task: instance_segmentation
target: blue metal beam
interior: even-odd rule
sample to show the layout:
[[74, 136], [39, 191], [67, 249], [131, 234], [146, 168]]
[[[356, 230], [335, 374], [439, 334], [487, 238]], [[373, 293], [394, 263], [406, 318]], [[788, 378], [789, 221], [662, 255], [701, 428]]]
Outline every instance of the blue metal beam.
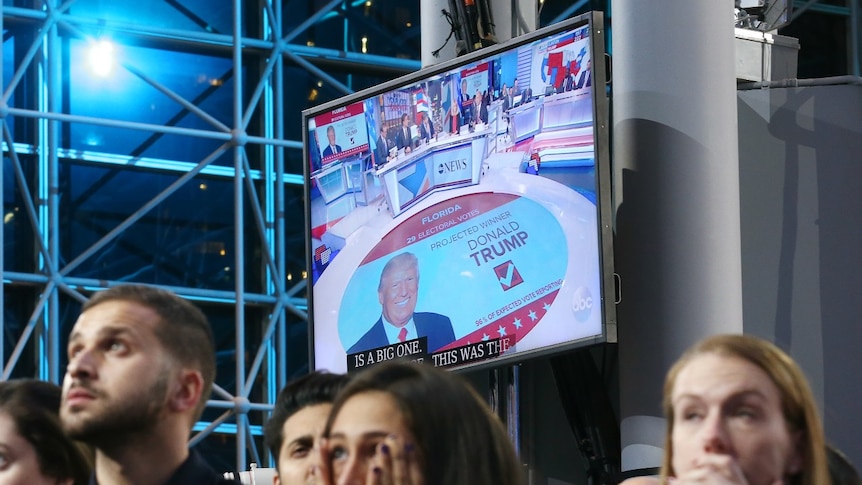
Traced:
[[[102, 19], [90, 18], [67, 15], [60, 15], [60, 20], [64, 23], [81, 27], [88, 27], [103, 33], [120, 34], [160, 39], [166, 42], [174, 42], [185, 45], [191, 42], [212, 47], [218, 47], [229, 50], [234, 40], [233, 36], [229, 35], [145, 26], [118, 22], [106, 22]], [[330, 49], [288, 43], [285, 47], [286, 51], [312, 60], [321, 59], [373, 68], [394, 69], [410, 72], [417, 70], [421, 67], [421, 61]], [[14, 19], [47, 21], [47, 14], [40, 10], [3, 6], [3, 14], [8, 19]], [[276, 43], [270, 40], [242, 37], [238, 39], [246, 50], [270, 52], [276, 48]]]
[[[821, 3], [817, 0], [810, 1], [802, 0], [794, 0], [793, 3], [794, 10], [793, 17], [796, 17], [795, 10], [806, 11], [811, 11], [837, 15], [850, 16], [850, 8], [845, 6], [830, 5]], [[849, 0], [852, 1], [859, 1], [857, 0]]]
[[584, 7], [587, 4], [588, 0], [579, 0], [568, 8], [552, 20], [551, 20], [550, 24], [554, 24], [566, 19], [570, 17], [580, 9]]

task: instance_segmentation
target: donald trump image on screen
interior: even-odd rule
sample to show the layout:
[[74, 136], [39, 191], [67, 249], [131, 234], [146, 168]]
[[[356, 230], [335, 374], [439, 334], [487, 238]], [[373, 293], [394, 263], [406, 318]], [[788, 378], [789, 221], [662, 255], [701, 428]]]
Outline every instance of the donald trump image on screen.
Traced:
[[418, 258], [412, 253], [405, 252], [395, 256], [388, 261], [382, 270], [378, 289], [378, 299], [382, 307], [382, 314], [375, 324], [346, 352], [350, 354], [422, 337], [427, 337], [427, 352], [432, 353], [455, 340], [453, 328], [449, 318], [440, 314], [428, 312], [415, 312], [418, 294], [419, 276]]

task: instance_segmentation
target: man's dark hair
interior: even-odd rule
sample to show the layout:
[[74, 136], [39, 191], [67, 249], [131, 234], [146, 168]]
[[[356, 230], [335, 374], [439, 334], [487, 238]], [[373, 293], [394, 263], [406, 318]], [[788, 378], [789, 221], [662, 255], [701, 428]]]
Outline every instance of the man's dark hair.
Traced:
[[279, 393], [270, 418], [265, 425], [264, 432], [265, 442], [275, 460], [277, 468], [279, 455], [283, 442], [283, 425], [291, 416], [306, 407], [318, 404], [332, 403], [336, 395], [348, 381], [347, 375], [329, 373], [322, 371], [317, 371], [296, 379], [287, 384]]
[[192, 303], [167, 290], [152, 286], [136, 284], [123, 284], [96, 293], [83, 305], [82, 313], [102, 303], [113, 301], [124, 301], [136, 303], [152, 310], [161, 318], [155, 330], [155, 335], [166, 351], [182, 365], [201, 371], [204, 382], [201, 399], [196, 408], [195, 421], [199, 418], [205, 407], [207, 399], [211, 392], [215, 376], [215, 346], [211, 327], [204, 313]]

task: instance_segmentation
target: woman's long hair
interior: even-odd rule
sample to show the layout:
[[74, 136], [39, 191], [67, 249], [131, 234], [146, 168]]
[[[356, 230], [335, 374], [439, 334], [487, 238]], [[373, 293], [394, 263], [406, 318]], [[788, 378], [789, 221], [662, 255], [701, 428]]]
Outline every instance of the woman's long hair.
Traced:
[[72, 478], [75, 485], [88, 485], [93, 463], [92, 453], [86, 445], [70, 439], [62, 429], [58, 414], [61, 400], [61, 389], [56, 385], [43, 381], [28, 379], [0, 382], [0, 411], [8, 414], [15, 424], [18, 434], [28, 441], [35, 450], [39, 467], [43, 475], [60, 480]]

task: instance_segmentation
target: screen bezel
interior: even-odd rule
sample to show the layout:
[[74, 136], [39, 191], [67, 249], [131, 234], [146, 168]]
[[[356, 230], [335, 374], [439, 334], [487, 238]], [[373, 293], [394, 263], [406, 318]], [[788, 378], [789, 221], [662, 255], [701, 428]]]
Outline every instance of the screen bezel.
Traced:
[[311, 174], [308, 127], [310, 118], [398, 89], [408, 87], [434, 76], [464, 67], [556, 34], [589, 25], [590, 31], [590, 58], [596, 60], [592, 66], [592, 98], [597, 212], [599, 260], [601, 295], [600, 301], [602, 316], [600, 335], [561, 342], [534, 349], [445, 369], [457, 371], [514, 364], [526, 360], [602, 343], [615, 343], [617, 334], [616, 327], [614, 267], [613, 261], [612, 198], [608, 101], [606, 92], [609, 81], [606, 62], [597, 62], [608, 58], [605, 50], [603, 16], [601, 11], [592, 11], [512, 39], [414, 72], [386, 82], [307, 109], [302, 111], [303, 166], [305, 209], [305, 231], [307, 275], [309, 368], [316, 370], [313, 279], [311, 271], [313, 264], [311, 205]]

